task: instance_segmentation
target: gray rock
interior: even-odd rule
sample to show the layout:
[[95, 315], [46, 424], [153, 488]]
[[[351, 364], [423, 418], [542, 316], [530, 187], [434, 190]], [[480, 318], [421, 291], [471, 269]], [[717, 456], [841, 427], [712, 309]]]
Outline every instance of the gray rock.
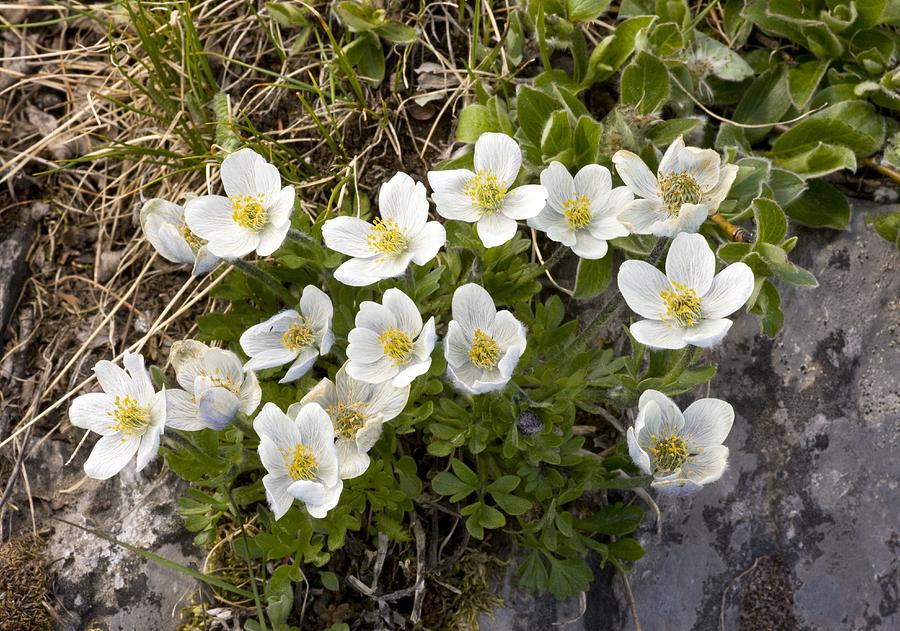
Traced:
[[737, 412], [734, 428], [726, 443], [731, 449], [730, 467], [722, 480], [691, 498], [659, 498], [664, 521], [662, 542], [647, 528], [641, 538], [647, 552], [631, 577], [642, 626], [651, 631], [718, 631], [722, 614], [725, 630], [802, 629], [856, 631], [900, 628], [900, 588], [898, 556], [900, 517], [897, 448], [900, 431], [900, 280], [897, 250], [864, 225], [863, 213], [878, 209], [857, 201], [851, 231], [803, 231], [794, 259], [817, 275], [821, 287], [811, 290], [782, 287], [785, 329], [774, 341], [761, 337], [754, 317], [740, 316], [714, 358], [720, 367], [709, 394], [730, 401]]
[[16, 228], [5, 238], [0, 243], [0, 349], [5, 342], [5, 330], [19, 297], [27, 266], [26, 257], [33, 238], [33, 231], [25, 228]]
[[[83, 530], [58, 521], [46, 520], [54, 531], [48, 536], [46, 554], [56, 573], [55, 593], [62, 606], [59, 610], [64, 621], [62, 631], [96, 628], [111, 631], [165, 630], [177, 628], [178, 611], [188, 603], [199, 583], [179, 572], [162, 566]], [[59, 490], [77, 483], [83, 474], [75, 463], [65, 468], [69, 447], [58, 441], [48, 441], [27, 462], [35, 497], [50, 497], [54, 517], [97, 530], [181, 564], [199, 568], [202, 562], [201, 551], [191, 545], [191, 534], [184, 530], [182, 519], [175, 510], [178, 499], [184, 492], [184, 485], [170, 472], [161, 472], [159, 465], [149, 467], [151, 474], [136, 474], [133, 463], [119, 475], [107, 481], [88, 480], [71, 493], [60, 495]], [[81, 463], [91, 445], [89, 441], [82, 448]]]

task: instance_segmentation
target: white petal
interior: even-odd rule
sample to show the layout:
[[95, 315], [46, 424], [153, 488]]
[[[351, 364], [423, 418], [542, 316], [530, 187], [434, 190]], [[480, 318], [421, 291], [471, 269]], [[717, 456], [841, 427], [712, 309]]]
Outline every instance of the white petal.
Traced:
[[477, 227], [477, 232], [484, 246], [488, 248], [502, 245], [510, 240], [515, 236], [518, 225], [516, 221], [501, 213], [485, 214], [478, 220]]
[[[295, 360], [298, 354], [282, 346], [279, 348], [275, 348], [257, 353], [244, 365], [245, 370], [252, 371], [258, 371], [272, 368], [284, 365]], [[312, 352], [317, 353], [314, 348]]]
[[[287, 416], [293, 419], [295, 419], [303, 405], [310, 402], [315, 402], [326, 409], [338, 403], [338, 395], [335, 383], [325, 377], [305, 395], [300, 401], [289, 406], [287, 410]], [[343, 374], [344, 366], [339, 370], [338, 375]]]
[[198, 431], [209, 427], [199, 419], [199, 411], [192, 395], [184, 390], [176, 389], [167, 389], [165, 393], [166, 399], [166, 426], [183, 431]]
[[708, 208], [710, 212], [715, 211], [726, 197], [731, 188], [739, 170], [739, 166], [732, 164], [727, 164], [722, 166], [717, 185], [703, 195], [703, 202]]
[[327, 512], [336, 506], [339, 501], [341, 493], [343, 489], [343, 482], [339, 479], [336, 485], [325, 488], [325, 496], [320, 504], [307, 503], [307, 510], [312, 517], [320, 519], [327, 516]]
[[269, 201], [267, 207], [267, 221], [270, 226], [278, 228], [279, 230], [283, 229], [285, 233], [290, 226], [290, 219], [294, 209], [296, 194], [295, 189], [291, 186], [285, 186], [273, 197]]
[[148, 371], [146, 370], [143, 356], [137, 353], [125, 352], [123, 359], [123, 365], [133, 381], [138, 401], [145, 405], [154, 396], [155, 390]]
[[187, 224], [195, 235], [209, 241], [206, 247], [214, 255], [230, 260], [241, 257], [253, 251], [259, 243], [259, 236], [249, 230], [238, 225], [232, 218], [233, 209], [227, 198], [219, 196], [202, 196], [190, 200], [185, 207]]
[[433, 360], [429, 357], [425, 361], [413, 363], [404, 366], [399, 370], [390, 383], [395, 387], [400, 388], [409, 386], [413, 380], [417, 377], [428, 372]]
[[223, 381], [228, 382], [234, 385], [238, 385], [242, 382], [243, 376], [243, 367], [237, 355], [230, 351], [218, 348], [211, 348], [204, 355], [204, 360], [205, 374]]
[[270, 223], [266, 225], [258, 234], [258, 242], [256, 247], [256, 251], [259, 256], [268, 256], [275, 252], [283, 243], [290, 228], [290, 222], [283, 224], [280, 228]]
[[243, 148], [226, 157], [223, 161], [221, 169], [221, 178], [223, 186], [228, 196], [244, 195], [273, 194], [280, 188], [280, 177], [277, 170], [274, 166], [267, 164], [264, 158], [250, 148]]
[[330, 328], [331, 322], [333, 315], [333, 304], [329, 296], [319, 288], [313, 285], [307, 285], [304, 288], [300, 301], [300, 311], [312, 324], [315, 329], [319, 330], [326, 327]]
[[77, 397], [70, 406], [68, 413], [71, 424], [76, 427], [87, 429], [102, 435], [111, 435], [115, 433], [112, 415], [115, 409], [115, 404], [113, 396], [103, 393], [88, 393]]
[[634, 234], [651, 234], [652, 227], [659, 222], [668, 219], [668, 216], [663, 209], [662, 205], [657, 199], [636, 199], [623, 210], [619, 216], [619, 220], [627, 226]]
[[729, 451], [727, 447], [720, 445], [706, 448], [701, 454], [690, 456], [688, 460], [682, 467], [682, 474], [694, 484], [703, 485], [714, 482], [720, 478], [727, 467], [727, 462]]
[[576, 189], [574, 180], [564, 165], [557, 161], [553, 161], [548, 167], [541, 172], [540, 177], [541, 184], [547, 192], [547, 204], [553, 208], [558, 213], [562, 213], [564, 202], [573, 198], [576, 194]]
[[612, 189], [612, 180], [610, 171], [606, 167], [595, 164], [590, 164], [581, 168], [575, 176], [574, 181], [575, 188], [578, 194], [584, 195], [593, 202], [596, 200], [601, 200], [607, 197]]
[[692, 175], [702, 191], [708, 191], [715, 187], [719, 180], [721, 159], [718, 153], [711, 149], [702, 149], [694, 147], [688, 147], [678, 155], [678, 170], [687, 172]]
[[669, 249], [665, 263], [666, 275], [673, 284], [677, 283], [691, 289], [695, 290], [698, 296], [703, 296], [710, 289], [715, 273], [715, 256], [703, 235], [681, 233], [676, 236]]
[[547, 201], [547, 191], [542, 185], [523, 185], [511, 190], [504, 197], [499, 211], [505, 216], [515, 220], [524, 220], [535, 216], [541, 212]]
[[342, 479], [351, 479], [362, 475], [367, 469], [370, 463], [370, 457], [365, 453], [360, 453], [355, 442], [346, 440], [339, 439], [336, 443], [336, 448], [340, 465], [340, 475]]
[[458, 287], [452, 296], [452, 312], [453, 318], [469, 336], [477, 328], [484, 330], [489, 329], [497, 313], [493, 300], [487, 291], [479, 285], [471, 283]]
[[586, 228], [587, 233], [596, 239], [607, 241], [619, 237], [628, 236], [629, 230], [615, 217], [602, 217], [592, 221]]
[[431, 194], [436, 206], [436, 210], [439, 215], [447, 219], [462, 221], [471, 223], [478, 221], [481, 215], [481, 211], [465, 193], [438, 193], [436, 192]]
[[260, 437], [267, 436], [274, 442], [277, 447], [284, 449], [292, 449], [302, 441], [298, 425], [292, 420], [273, 403], [267, 402], [254, 420], [253, 428]]
[[124, 369], [107, 360], [102, 360], [97, 362], [93, 369], [99, 383], [104, 392], [112, 396], [130, 396], [140, 401], [139, 395], [142, 394], [135, 383]]
[[438, 221], [432, 221], [425, 224], [422, 230], [418, 232], [414, 240], [410, 245], [410, 251], [413, 256], [413, 262], [419, 265], [423, 265], [434, 258], [440, 249], [446, 242], [446, 230]]
[[348, 346], [346, 351], [349, 359], [355, 362], [368, 363], [372, 363], [378, 361], [385, 356], [383, 346], [379, 338], [379, 334], [370, 329], [357, 327], [350, 331], [348, 335]]
[[258, 449], [258, 453], [261, 461], [267, 472], [279, 476], [286, 476], [288, 472], [286, 460], [286, 448], [280, 448], [268, 435], [261, 435]]
[[509, 136], [505, 134], [488, 132], [481, 135], [475, 143], [474, 156], [474, 164], [476, 172], [485, 170], [493, 174], [499, 181], [507, 186], [512, 186], [517, 176], [522, 162], [521, 151], [517, 143]]
[[640, 157], [630, 151], [618, 150], [612, 159], [618, 174], [625, 184], [633, 191], [635, 195], [647, 199], [657, 199], [658, 182], [656, 178]]
[[392, 379], [399, 371], [398, 367], [386, 356], [382, 355], [380, 358], [372, 362], [365, 363], [361, 361], [352, 360], [346, 365], [347, 373], [355, 379], [374, 384], [380, 384]]
[[[332, 485], [337, 478], [336, 463], [336, 455], [334, 449], [334, 428], [330, 418], [323, 408], [318, 403], [308, 403], [301, 408], [296, 418], [296, 422], [301, 434], [300, 442], [315, 452], [319, 465], [317, 476], [323, 480], [327, 485]], [[335, 471], [324, 471], [322, 467], [333, 467]]]
[[639, 402], [639, 413], [644, 426], [638, 436], [642, 444], [647, 436], [667, 436], [673, 434], [680, 434], [685, 424], [683, 415], [675, 402], [661, 392], [651, 389], [642, 393]]
[[240, 339], [240, 346], [246, 354], [251, 357], [263, 352], [283, 348], [281, 338], [291, 325], [299, 321], [300, 315], [297, 311], [290, 309], [277, 313], [264, 321], [249, 328], [243, 333]]
[[662, 494], [671, 496], [682, 497], [690, 496], [702, 489], [702, 486], [695, 483], [679, 475], [658, 479], [651, 483], [652, 487]]
[[687, 345], [684, 337], [685, 333], [684, 329], [672, 326], [657, 320], [641, 320], [631, 325], [630, 329], [631, 333], [639, 343], [655, 348], [672, 349], [678, 349], [683, 348]]
[[257, 376], [252, 372], [246, 372], [238, 394], [238, 398], [240, 402], [240, 411], [247, 415], [251, 414], [256, 410], [260, 403], [262, 394]]
[[685, 424], [683, 430], [683, 436], [687, 440], [690, 451], [695, 452], [704, 448], [722, 444], [728, 435], [732, 427], [734, 419], [734, 411], [732, 406], [723, 400], [711, 398], [704, 398], [696, 401], [686, 408], [683, 413]]
[[621, 213], [630, 206], [634, 199], [633, 192], [627, 187], [621, 186], [613, 189], [602, 195], [591, 200], [592, 219], [592, 223], [608, 219], [618, 218]]
[[512, 347], [518, 348], [520, 352], [524, 352], [526, 346], [525, 329], [524, 325], [510, 312], [506, 310], [502, 310], [497, 313], [491, 326], [486, 332], [497, 342], [501, 349], [506, 350]]
[[[167, 223], [157, 216], [150, 216], [142, 223], [142, 228], [146, 237], [163, 258], [172, 262], [184, 264], [193, 263], [195, 257], [193, 252], [179, 228], [179, 224]], [[154, 202], [163, 200], [150, 200]]]
[[89, 477], [100, 480], [105, 480], [120, 472], [137, 453], [140, 443], [140, 438], [136, 436], [128, 437], [120, 433], [103, 436], [96, 443], [84, 465], [84, 471]]
[[666, 308], [661, 293], [671, 290], [671, 284], [666, 276], [655, 267], [644, 261], [629, 260], [622, 263], [617, 276], [617, 282], [619, 290], [630, 309], [645, 318], [658, 320], [666, 312]]
[[384, 420], [378, 420], [368, 419], [365, 423], [356, 433], [355, 441], [357, 449], [360, 453], [366, 453], [376, 444], [381, 437], [384, 423]]
[[467, 338], [460, 325], [457, 321], [453, 320], [448, 325], [448, 330], [447, 334], [444, 338], [444, 355], [449, 365], [456, 367], [462, 366], [470, 361], [468, 355], [471, 344], [471, 338]]
[[427, 172], [427, 178], [430, 186], [434, 194], [446, 194], [451, 193], [462, 194], [469, 180], [475, 176], [475, 173], [467, 169], [452, 169], [454, 170], [432, 171]]
[[240, 406], [240, 400], [230, 391], [221, 387], [211, 387], [200, 396], [198, 402], [198, 413], [201, 420], [210, 427], [217, 430], [225, 429], [233, 420]]
[[218, 257], [211, 253], [206, 245], [203, 245], [198, 251], [194, 263], [192, 271], [192, 276], [199, 276], [207, 274], [217, 266], [220, 260]]
[[679, 157], [685, 146], [682, 135], [671, 143], [665, 152], [659, 164], [658, 172], [662, 174], [678, 170], [678, 165]]
[[158, 452], [160, 441], [160, 430], [156, 428], [150, 428], [140, 437], [140, 441], [137, 453], [136, 470], [141, 471], [155, 458]]
[[358, 328], [368, 329], [378, 334], [380, 334], [389, 328], [396, 326], [397, 322], [396, 316], [394, 312], [386, 306], [372, 301], [365, 301], [360, 304], [360, 308], [355, 317], [355, 326]]
[[683, 330], [683, 339], [688, 344], [703, 348], [709, 348], [719, 343], [726, 335], [732, 324], [732, 321], [728, 319], [714, 319], [708, 320], [704, 319], [694, 326]]
[[402, 291], [396, 288], [392, 288], [385, 291], [382, 301], [384, 307], [390, 311], [393, 316], [396, 328], [406, 333], [410, 338], [414, 338], [422, 331], [423, 321], [418, 309], [412, 299]]
[[309, 347], [302, 349], [295, 361], [288, 370], [284, 376], [279, 381], [280, 384], [285, 384], [296, 380], [304, 376], [314, 365], [319, 355], [316, 349]]
[[596, 238], [586, 231], [579, 231], [576, 235], [576, 242], [572, 249], [575, 254], [584, 259], [601, 259], [607, 254], [608, 248], [606, 240]]
[[372, 394], [367, 400], [362, 400], [367, 403], [366, 412], [369, 414], [381, 416], [382, 421], [389, 421], [397, 417], [405, 408], [409, 398], [410, 392], [410, 387], [394, 387], [389, 381], [374, 387]]
[[356, 287], [361, 287], [371, 285], [383, 279], [374, 273], [378, 269], [377, 258], [373, 256], [369, 258], [352, 258], [346, 261], [337, 268], [334, 272], [334, 278], [345, 285]]
[[498, 363], [497, 368], [499, 376], [504, 384], [510, 379], [521, 356], [524, 351], [524, 343], [520, 346], [511, 346], [504, 354]]
[[398, 172], [387, 182], [383, 184], [379, 192], [379, 210], [382, 217], [386, 220], [392, 220], [402, 227], [404, 233], [415, 234], [423, 228], [427, 220], [428, 214], [428, 205], [425, 188], [422, 183], [417, 183], [406, 173]]
[[265, 488], [268, 502], [276, 520], [281, 518], [290, 508], [293, 503], [294, 498], [288, 491], [292, 481], [287, 476], [268, 474], [263, 477], [263, 484]]
[[754, 275], [749, 266], [741, 262], [737, 262], [728, 266], [714, 278], [710, 289], [701, 299], [701, 310], [704, 318], [714, 319], [726, 317], [739, 309], [746, 303], [753, 291], [754, 285]]
[[627, 433], [627, 442], [629, 454], [632, 460], [639, 469], [647, 474], [652, 474], [650, 456], [639, 446], [636, 433], [634, 428], [628, 428]]
[[340, 216], [326, 221], [322, 229], [323, 239], [327, 247], [340, 253], [355, 257], [370, 257], [375, 254], [374, 250], [369, 246], [368, 237], [372, 232], [372, 225], [356, 217]]
[[709, 208], [704, 204], [682, 204], [677, 217], [673, 218], [675, 226], [674, 231], [670, 226], [660, 227], [658, 226], [651, 230], [655, 235], [665, 237], [672, 236], [679, 232], [697, 232], [706, 220], [709, 215]]

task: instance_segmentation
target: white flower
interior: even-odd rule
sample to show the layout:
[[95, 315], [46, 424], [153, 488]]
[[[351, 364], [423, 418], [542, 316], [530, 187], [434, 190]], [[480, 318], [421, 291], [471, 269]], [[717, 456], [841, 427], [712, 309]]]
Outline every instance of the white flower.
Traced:
[[280, 519], [288, 510], [295, 499], [304, 502], [310, 515], [316, 518], [324, 518], [329, 510], [337, 505], [343, 488], [334, 440], [334, 431], [328, 415], [318, 403], [310, 403], [297, 410], [294, 418], [290, 418], [273, 403], [266, 403], [252, 424], [260, 439], [258, 452], [263, 465], [268, 472], [263, 478], [267, 499], [276, 519]]
[[703, 486], [719, 479], [726, 468], [729, 449], [721, 444], [730, 432], [734, 417], [733, 407], [725, 401], [711, 398], [697, 400], [682, 412], [672, 400], [656, 390], [647, 390], [641, 396], [639, 402], [639, 414], [633, 427], [628, 429], [627, 440], [630, 457], [641, 470], [655, 477], [652, 486], [664, 492], [682, 495], [694, 492]]
[[124, 370], [110, 361], [99, 361], [94, 367], [94, 372], [103, 392], [84, 394], [75, 399], [69, 409], [69, 417], [72, 425], [93, 431], [101, 435], [84, 465], [85, 474], [96, 479], [107, 479], [121, 471], [132, 458], [137, 454], [137, 471], [142, 470], [157, 454], [160, 438], [166, 423], [166, 392], [156, 393], [142, 356], [134, 353], [125, 353], [123, 361]]
[[648, 262], [633, 260], [624, 261], [618, 273], [618, 287], [629, 307], [645, 319], [631, 325], [630, 330], [639, 343], [658, 348], [679, 349], [689, 344], [706, 348], [714, 345], [723, 339], [733, 323], [726, 317], [740, 308], [748, 299], [754, 289], [754, 276], [750, 268], [742, 262], [733, 263], [715, 275], [715, 256], [702, 235], [680, 233], [674, 240], [667, 255], [665, 275]]
[[356, 217], [343, 216], [328, 220], [323, 226], [323, 238], [328, 248], [353, 257], [335, 270], [334, 277], [346, 285], [363, 286], [403, 274], [411, 261], [418, 265], [423, 265], [434, 258], [446, 241], [446, 229], [437, 221], [428, 221], [428, 204], [424, 184], [415, 182], [407, 173], [399, 172], [382, 186], [379, 193], [379, 209], [382, 217], [371, 224]]
[[154, 198], [147, 201], [142, 207], [140, 213], [141, 226], [145, 236], [162, 257], [174, 263], [189, 264], [193, 265], [192, 274], [196, 276], [206, 274], [218, 264], [219, 258], [210, 252], [206, 242], [192, 233], [186, 223], [183, 208], [177, 204], [158, 198]]
[[194, 234], [208, 241], [207, 247], [213, 254], [226, 259], [240, 258], [255, 250], [258, 255], [267, 256], [273, 253], [282, 243], [290, 227], [290, 217], [294, 206], [295, 192], [292, 186], [281, 187], [281, 178], [277, 168], [251, 149], [244, 148], [224, 158], [221, 169], [221, 180], [227, 196], [207, 195], [194, 198], [188, 201], [185, 208], [187, 223]]
[[448, 365], [448, 374], [455, 386], [461, 391], [472, 394], [479, 394], [501, 389], [506, 385], [526, 347], [525, 326], [507, 310], [497, 311], [492, 299], [484, 288], [476, 284], [465, 284], [455, 291], [452, 300], [452, 316], [444, 342], [444, 352]]
[[418, 376], [427, 372], [431, 365], [431, 355], [436, 339], [435, 323], [433, 316], [424, 324], [415, 302], [399, 289], [391, 288], [384, 293], [382, 304], [364, 300], [355, 319], [356, 328], [350, 331], [348, 339], [346, 372], [353, 378], [375, 384], [391, 380], [395, 387], [403, 387], [409, 384]]
[[334, 340], [331, 324], [333, 313], [333, 306], [329, 297], [315, 286], [309, 285], [304, 288], [300, 301], [299, 313], [295, 310], [285, 310], [246, 330], [240, 338], [240, 346], [251, 359], [244, 366], [245, 370], [257, 371], [283, 365], [290, 362], [294, 362], [279, 383], [288, 383], [305, 375], [313, 365], [317, 357], [328, 353]]
[[175, 389], [167, 390], [167, 425], [189, 431], [199, 430], [207, 427], [220, 430], [228, 426], [239, 412], [248, 415], [255, 411], [261, 400], [262, 393], [257, 377], [252, 371], [244, 371], [240, 359], [231, 351], [209, 347], [201, 342], [185, 340], [173, 344], [170, 353], [170, 361], [175, 369], [177, 382], [185, 390]]
[[667, 149], [659, 165], [657, 176], [653, 175], [642, 159], [630, 151], [620, 150], [613, 156], [613, 161], [622, 180], [638, 197], [619, 218], [636, 233], [672, 236], [680, 232], [696, 232], [709, 215], [713, 215], [730, 190], [739, 168], [731, 164], [722, 165], [720, 155], [714, 150], [686, 146], [680, 136]]
[[364, 474], [370, 463], [368, 452], [380, 438], [383, 424], [397, 417], [405, 408], [410, 392], [410, 385], [398, 389], [389, 382], [371, 384], [354, 379], [346, 371], [346, 366], [339, 368], [334, 382], [326, 378], [319, 382], [301, 401], [290, 406], [287, 411], [289, 417], [294, 418], [305, 404], [313, 402], [322, 406], [330, 417], [336, 437], [335, 445], [340, 466], [340, 474], [343, 479], [349, 479]]
[[630, 231], [619, 221], [618, 216], [633, 199], [633, 193], [626, 187], [612, 188], [611, 174], [607, 168], [594, 164], [583, 167], [573, 178], [563, 164], [555, 161], [540, 174], [541, 183], [548, 192], [547, 204], [540, 214], [528, 220], [528, 225], [547, 234], [550, 239], [570, 247], [575, 254], [584, 259], [599, 259], [604, 257], [608, 250], [607, 240], [628, 235]]
[[513, 238], [517, 229], [517, 221], [535, 217], [543, 208], [547, 199], [547, 192], [542, 185], [525, 185], [512, 189], [522, 163], [521, 149], [512, 138], [502, 133], [484, 133], [477, 140], [474, 151], [474, 162], [475, 172], [465, 169], [438, 171], [429, 171], [427, 175], [438, 214], [448, 219], [477, 223], [477, 231], [485, 247], [499, 246]]

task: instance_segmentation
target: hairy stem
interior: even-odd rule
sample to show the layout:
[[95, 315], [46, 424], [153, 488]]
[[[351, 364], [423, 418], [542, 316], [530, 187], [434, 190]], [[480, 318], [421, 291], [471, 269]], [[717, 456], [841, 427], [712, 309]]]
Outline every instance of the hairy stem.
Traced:
[[541, 274], [553, 268], [565, 255], [568, 249], [564, 244], [559, 244], [541, 266], [538, 273]]
[[293, 305], [296, 301], [295, 297], [284, 286], [282, 282], [269, 273], [250, 263], [242, 259], [236, 259], [230, 262], [234, 267], [246, 275], [270, 287], [276, 295], [289, 305]]

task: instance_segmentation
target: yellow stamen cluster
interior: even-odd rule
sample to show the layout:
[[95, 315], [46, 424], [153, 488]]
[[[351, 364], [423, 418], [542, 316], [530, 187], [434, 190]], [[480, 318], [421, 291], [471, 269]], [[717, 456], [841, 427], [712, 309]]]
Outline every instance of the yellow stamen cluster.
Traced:
[[285, 456], [285, 460], [289, 476], [294, 480], [311, 480], [315, 475], [317, 471], [318, 465], [317, 459], [312, 449], [300, 443], [292, 450], [288, 450], [286, 453], [282, 450]]
[[306, 322], [302, 320], [292, 324], [282, 336], [282, 343], [286, 348], [292, 352], [297, 352], [302, 348], [312, 346], [314, 342], [314, 333], [312, 327], [305, 323]]
[[384, 353], [394, 361], [395, 365], [400, 365], [408, 363], [413, 350], [413, 342], [407, 334], [400, 330], [393, 327], [389, 327], [378, 337], [379, 341], [382, 345]]
[[210, 380], [214, 386], [225, 388], [237, 396], [240, 391], [240, 386], [233, 381], [230, 377], [222, 377], [220, 369], [216, 368], [210, 378]]
[[129, 436], [139, 436], [144, 434], [150, 423], [150, 417], [149, 406], [140, 406], [136, 400], [130, 396], [121, 397], [116, 395], [115, 400], [115, 409], [106, 413], [112, 418], [112, 429], [118, 432], [122, 432]]
[[183, 237], [188, 244], [192, 251], [197, 252], [201, 247], [207, 243], [207, 241], [199, 237], [192, 232], [185, 223], [181, 228], [181, 233]]
[[678, 216], [682, 205], [686, 203], [697, 204], [702, 201], [702, 192], [695, 178], [687, 172], [674, 172], [663, 175], [659, 180], [659, 194], [666, 208], [667, 213], [672, 216]]
[[229, 197], [232, 209], [232, 218], [237, 224], [254, 232], [258, 232], [267, 224], [268, 218], [268, 214], [266, 209], [262, 202], [262, 195], [251, 196], [249, 195], [237, 195]]
[[473, 342], [467, 355], [474, 366], [484, 369], [495, 367], [500, 356], [500, 347], [496, 341], [482, 330], [476, 328], [473, 335]]
[[654, 462], [657, 469], [667, 472], [674, 471], [683, 465], [687, 460], [690, 454], [685, 439], [677, 434], [673, 433], [671, 435], [664, 437], [651, 436], [651, 445], [648, 449], [654, 458]]
[[493, 214], [499, 211], [508, 189], [506, 185], [500, 182], [490, 169], [480, 169], [473, 178], [468, 181], [465, 187], [465, 193], [484, 214]]
[[570, 199], [563, 201], [563, 212], [568, 224], [570, 230], [576, 231], [586, 227], [590, 222], [592, 217], [590, 206], [590, 200], [582, 194]]
[[692, 327], [701, 319], [701, 299], [693, 288], [689, 288], [683, 284], [672, 281], [672, 289], [664, 290], [659, 293], [666, 307], [666, 316], [682, 327]]
[[349, 404], [341, 401], [335, 405], [328, 407], [326, 411], [331, 419], [335, 428], [335, 433], [338, 438], [353, 439], [358, 430], [362, 428], [366, 420], [366, 416], [358, 408], [367, 405], [364, 403], [353, 403]]
[[380, 218], [376, 218], [373, 223], [372, 232], [367, 236], [367, 240], [370, 247], [377, 252], [393, 256], [399, 255], [407, 250], [408, 246], [408, 242], [396, 223], [392, 219], [384, 220]]

